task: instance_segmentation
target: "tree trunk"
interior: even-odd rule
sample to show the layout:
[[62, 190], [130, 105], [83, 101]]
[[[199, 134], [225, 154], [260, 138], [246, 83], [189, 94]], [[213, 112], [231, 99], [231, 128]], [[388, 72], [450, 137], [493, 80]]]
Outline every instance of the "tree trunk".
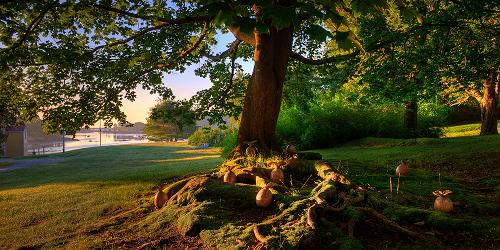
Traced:
[[410, 101], [406, 101], [404, 104], [404, 109], [405, 107], [404, 114], [404, 128], [409, 129], [415, 130], [417, 127], [417, 111], [418, 107], [417, 106], [417, 102], [414, 100]]
[[242, 152], [245, 148], [248, 142], [256, 140], [256, 145], [259, 151], [264, 152], [280, 150], [275, 134], [276, 126], [281, 104], [282, 92], [285, 75], [292, 43], [292, 26], [281, 30], [271, 29], [268, 34], [263, 34], [255, 33], [254, 66], [252, 77], [246, 91], [245, 101], [240, 124], [236, 151]]
[[494, 81], [495, 78], [493, 73], [488, 74], [488, 78], [483, 80], [484, 93], [480, 101], [481, 115], [481, 120], [482, 122], [480, 135], [487, 135], [498, 134], [497, 121], [497, 110], [499, 94], [499, 83], [497, 78], [496, 84]]

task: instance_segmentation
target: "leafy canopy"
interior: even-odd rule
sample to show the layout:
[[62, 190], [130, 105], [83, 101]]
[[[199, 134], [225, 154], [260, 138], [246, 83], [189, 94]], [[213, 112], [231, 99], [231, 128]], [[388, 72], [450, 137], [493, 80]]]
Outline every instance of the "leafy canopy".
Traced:
[[[145, 89], [171, 101], [174, 97], [172, 91], [161, 82], [165, 74], [184, 71], [187, 66], [206, 62], [199, 74], [214, 74], [213, 79], [222, 79], [224, 74], [230, 74], [224, 87], [210, 90], [221, 94], [200, 94], [198, 101], [208, 96], [215, 98], [228, 96], [233, 100], [239, 96], [235, 94], [224, 94], [234, 88], [242, 88], [241, 83], [233, 84], [235, 57], [251, 59], [251, 32], [262, 32], [294, 26], [294, 52], [290, 55], [299, 61], [309, 63], [332, 62], [336, 60], [315, 61], [318, 57], [331, 54], [327, 48], [321, 45], [324, 41], [335, 41], [343, 50], [333, 55], [350, 53], [362, 47], [352, 29], [357, 20], [367, 13], [383, 11], [387, 5], [386, 1], [362, 1], [358, 0], [332, 1], [317, 0], [289, 1], [254, 0], [248, 1], [213, 0], [203, 1], [123, 0], [81, 1], [8, 1], [0, 7], [0, 81], [7, 83], [14, 82], [27, 98], [36, 100], [35, 105], [22, 104], [33, 113], [41, 114], [48, 130], [53, 132], [65, 127], [69, 134], [81, 127], [92, 125], [99, 119], [104, 119], [109, 127], [114, 119], [126, 124], [126, 117], [120, 109], [123, 99], [135, 100], [135, 87], [140, 85]], [[237, 37], [235, 43], [243, 42], [241, 46], [227, 45], [228, 51], [216, 54], [219, 34], [231, 32]], [[224, 100], [209, 103], [215, 109], [230, 110], [236, 106]], [[221, 63], [225, 65], [225, 72], [220, 67]]]

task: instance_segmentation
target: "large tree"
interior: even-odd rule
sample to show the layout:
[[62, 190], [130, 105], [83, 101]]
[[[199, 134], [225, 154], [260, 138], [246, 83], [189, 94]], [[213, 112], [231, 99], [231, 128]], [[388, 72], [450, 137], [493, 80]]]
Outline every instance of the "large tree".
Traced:
[[441, 63], [439, 70], [445, 89], [449, 93], [453, 93], [475, 98], [479, 104], [481, 111], [481, 135], [498, 134], [497, 114], [500, 91], [500, 51], [498, 47], [498, 39], [500, 35], [500, 8], [497, 2], [493, 1], [452, 1], [456, 4], [449, 7], [442, 15], [449, 25], [436, 30], [434, 46]]
[[[254, 69], [246, 89], [238, 138], [238, 150], [243, 150], [246, 141], [257, 140], [260, 148], [265, 151], [280, 149], [274, 133], [280, 107], [284, 80], [289, 60], [293, 58], [302, 63], [317, 65], [334, 62], [352, 57], [361, 46], [356, 37], [355, 25], [362, 16], [384, 11], [387, 6], [386, 1], [299, 1], [293, 0], [227, 1], [88, 1], [9, 1], [2, 6], [0, 34], [1, 49], [0, 53], [1, 77], [6, 80], [15, 72], [23, 77], [18, 87], [29, 96], [37, 97], [36, 112], [41, 113], [48, 129], [55, 132], [64, 127], [70, 133], [84, 126], [93, 124], [99, 119], [104, 119], [109, 126], [114, 118], [125, 123], [126, 118], [120, 107], [123, 99], [135, 100], [134, 88], [139, 85], [168, 99], [173, 97], [172, 92], [162, 84], [163, 74], [175, 71], [183, 72], [187, 66], [201, 62], [203, 56], [215, 61], [229, 57], [233, 67], [236, 57], [250, 58], [253, 53]], [[221, 33], [231, 32], [236, 40], [227, 46], [228, 50], [218, 54], [213, 53]], [[321, 44], [326, 40], [335, 41], [342, 50], [337, 49], [333, 52]], [[234, 73], [233, 69], [228, 84], [222, 90], [229, 92], [234, 85], [231, 80]]]

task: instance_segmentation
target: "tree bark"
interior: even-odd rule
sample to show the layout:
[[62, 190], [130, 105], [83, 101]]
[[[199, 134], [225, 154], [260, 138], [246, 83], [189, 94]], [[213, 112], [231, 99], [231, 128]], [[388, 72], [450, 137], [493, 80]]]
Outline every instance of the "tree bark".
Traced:
[[487, 79], [483, 80], [484, 93], [480, 101], [481, 115], [481, 120], [482, 122], [480, 135], [487, 135], [498, 134], [497, 121], [497, 113], [499, 93], [499, 88], [498, 75], [496, 80], [494, 74], [489, 73]]
[[255, 38], [254, 61], [255, 63], [251, 80], [247, 88], [239, 130], [236, 151], [242, 152], [245, 149], [247, 142], [257, 140], [256, 146], [261, 152], [278, 151], [279, 147], [275, 134], [276, 126], [281, 104], [282, 92], [285, 75], [291, 49], [293, 28], [289, 27], [281, 30], [271, 29], [269, 33], [265, 34], [254, 33]]
[[416, 100], [411, 100], [413, 101], [406, 101], [404, 104], [404, 109], [405, 107], [404, 114], [404, 128], [409, 129], [415, 130], [417, 127], [417, 114], [418, 108]]

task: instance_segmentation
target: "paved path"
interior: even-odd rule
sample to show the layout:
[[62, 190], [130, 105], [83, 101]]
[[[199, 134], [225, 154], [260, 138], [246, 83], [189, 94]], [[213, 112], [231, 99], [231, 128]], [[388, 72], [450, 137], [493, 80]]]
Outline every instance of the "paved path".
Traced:
[[56, 163], [60, 162], [64, 160], [64, 158], [54, 157], [46, 157], [48, 158], [28, 159], [22, 159], [18, 160], [12, 159], [0, 159], [0, 163], [10, 163], [10, 165], [6, 167], [0, 168], [0, 172], [8, 171], [11, 170], [29, 168], [41, 165], [47, 165]]

